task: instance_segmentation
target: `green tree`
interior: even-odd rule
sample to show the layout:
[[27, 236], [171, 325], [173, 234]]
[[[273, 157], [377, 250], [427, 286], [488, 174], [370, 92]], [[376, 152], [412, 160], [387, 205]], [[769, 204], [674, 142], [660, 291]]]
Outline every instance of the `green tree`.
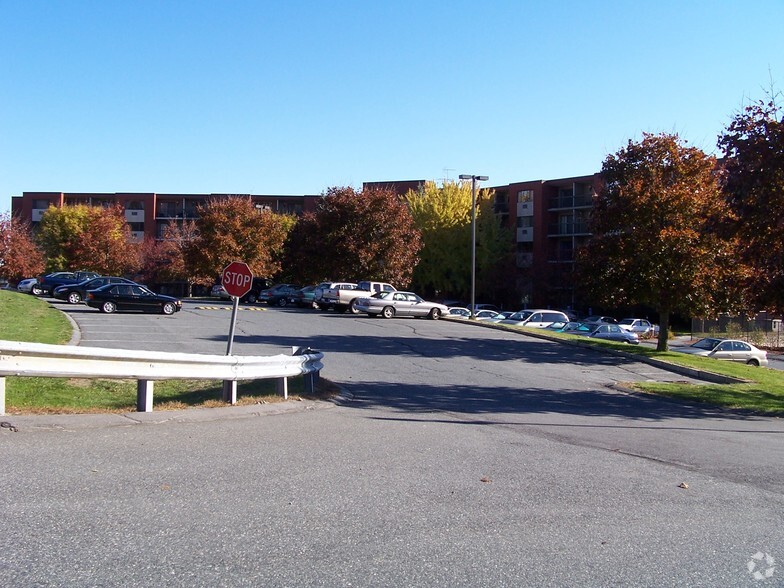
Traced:
[[413, 282], [417, 290], [427, 295], [434, 295], [442, 297], [465, 297], [470, 289], [471, 236], [470, 231], [472, 194], [470, 183], [445, 181], [440, 188], [435, 182], [426, 182], [419, 191], [410, 190], [406, 197], [415, 224], [421, 232], [423, 245], [419, 262], [413, 274]]
[[43, 251], [46, 259], [46, 268], [50, 271], [65, 269], [84, 269], [103, 273], [120, 275], [138, 270], [138, 252], [136, 247], [129, 246], [130, 230], [120, 206], [106, 208], [83, 205], [51, 207], [43, 214], [36, 236], [37, 242]]
[[29, 223], [11, 215], [0, 215], [0, 277], [15, 283], [25, 278], [33, 277], [43, 272], [45, 265], [42, 253], [33, 240], [31, 227]]
[[741, 253], [743, 261], [755, 271], [750, 272], [748, 289], [757, 310], [766, 309], [773, 312], [784, 312], [784, 111], [776, 103], [772, 92], [768, 101], [760, 101], [749, 106], [735, 116], [717, 144], [725, 152], [723, 186], [737, 219], [736, 233], [742, 246]]
[[290, 235], [288, 245], [288, 260], [292, 271], [299, 279], [313, 283], [329, 279], [336, 280], [372, 279], [390, 282], [401, 288], [409, 286], [421, 246], [421, 237], [406, 203], [392, 191], [374, 188], [357, 191], [350, 187], [332, 187], [326, 191], [315, 212], [306, 214], [298, 220]]
[[195, 281], [208, 284], [213, 282], [226, 266], [233, 261], [241, 261], [247, 263], [255, 276], [272, 277], [280, 273], [284, 242], [293, 223], [289, 217], [266, 210], [258, 210], [250, 198], [237, 196], [224, 199], [212, 199], [197, 208], [199, 217], [196, 222], [196, 237], [183, 244], [185, 265]]
[[[444, 297], [467, 298], [470, 292], [471, 234], [471, 217], [472, 187], [470, 182], [459, 182], [446, 181], [440, 187], [434, 182], [426, 182], [419, 191], [411, 190], [405, 195], [415, 223], [422, 233], [423, 246], [413, 279], [417, 289], [425, 293]], [[476, 217], [477, 246], [476, 255], [476, 274], [477, 292], [479, 296], [495, 300], [499, 297], [498, 292], [508, 285], [510, 256], [513, 243], [512, 237], [493, 212], [493, 192], [480, 189], [476, 199], [477, 212]]]
[[715, 159], [681, 141], [677, 135], [645, 134], [640, 142], [629, 141], [626, 147], [605, 159], [601, 173], [602, 185], [592, 212], [592, 239], [579, 251], [576, 268], [580, 283], [597, 303], [610, 305], [641, 304], [654, 308], [659, 312], [660, 332], [657, 350], [666, 350], [670, 316], [674, 312], [702, 316], [720, 310], [729, 310], [731, 305], [738, 302], [736, 285], [735, 243], [721, 237], [721, 224], [730, 212], [719, 188]]

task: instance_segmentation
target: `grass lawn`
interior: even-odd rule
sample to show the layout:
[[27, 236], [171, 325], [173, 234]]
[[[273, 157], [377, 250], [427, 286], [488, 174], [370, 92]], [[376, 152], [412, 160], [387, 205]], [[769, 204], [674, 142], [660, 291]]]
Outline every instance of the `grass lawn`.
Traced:
[[[6, 414], [21, 414], [119, 412], [132, 412], [136, 410], [136, 381], [125, 380], [22, 377], [6, 377]], [[46, 301], [27, 294], [0, 290], [0, 339], [5, 340], [58, 344], [68, 343], [73, 329], [65, 314], [50, 305]], [[199, 407], [226, 406], [222, 399], [222, 382], [213, 380], [169, 380], [156, 382], [154, 394], [155, 399], [154, 410], [160, 410]], [[280, 402], [284, 399], [276, 394], [274, 379], [238, 382], [237, 397], [239, 405]], [[289, 399], [304, 398], [304, 378], [289, 378]], [[321, 378], [318, 396], [326, 396], [334, 393], [334, 386]]]
[[[566, 342], [575, 341], [600, 348], [607, 348], [635, 355], [645, 356], [683, 366], [745, 380], [748, 383], [736, 384], [719, 384], [707, 383], [700, 386], [686, 383], [663, 383], [645, 382], [625, 383], [626, 386], [642, 392], [652, 393], [693, 402], [702, 402], [734, 409], [742, 409], [768, 415], [784, 415], [784, 372], [767, 368], [753, 367], [735, 363], [688, 355], [674, 351], [658, 352], [653, 348], [645, 346], [589, 339], [581, 336], [559, 333], [546, 333], [547, 338], [561, 339]], [[542, 330], [520, 327], [508, 327], [532, 334], [542, 336]]]

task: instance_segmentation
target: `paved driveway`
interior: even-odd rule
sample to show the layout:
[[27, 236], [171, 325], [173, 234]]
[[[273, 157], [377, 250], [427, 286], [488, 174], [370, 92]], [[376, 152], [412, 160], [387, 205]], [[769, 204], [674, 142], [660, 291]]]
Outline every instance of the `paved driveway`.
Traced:
[[[616, 382], [680, 377], [634, 361], [470, 325], [409, 319], [387, 321], [327, 313], [275, 309], [242, 312], [235, 347], [237, 354], [278, 352], [292, 345], [312, 344], [325, 352], [325, 375], [345, 387], [349, 400], [340, 404], [301, 403], [302, 409], [283, 413], [220, 411], [167, 417], [155, 413], [154, 424], [135, 424], [118, 416], [110, 423], [39, 428], [20, 419], [20, 432], [0, 431], [3, 460], [0, 507], [6, 530], [0, 539], [2, 571], [10, 585], [326, 586], [739, 586], [782, 585], [784, 530], [784, 425], [779, 421], [626, 393], [612, 386]], [[181, 345], [190, 351], [225, 348], [227, 311], [202, 309], [193, 304], [177, 317], [118, 317], [125, 330], [139, 326], [138, 344], [170, 349], [176, 332], [190, 335]], [[110, 325], [86, 315], [77, 317], [90, 344], [119, 345]]]

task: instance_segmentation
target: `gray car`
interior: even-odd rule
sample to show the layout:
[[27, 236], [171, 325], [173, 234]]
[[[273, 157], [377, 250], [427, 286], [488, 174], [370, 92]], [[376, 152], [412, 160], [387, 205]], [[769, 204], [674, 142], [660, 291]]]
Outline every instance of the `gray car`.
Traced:
[[358, 299], [355, 305], [356, 310], [361, 313], [365, 313], [371, 316], [381, 316], [385, 318], [391, 318], [397, 316], [426, 317], [434, 320], [449, 314], [449, 308], [445, 305], [439, 303], [426, 301], [416, 294], [411, 292], [393, 291], [395, 292], [383, 291], [372, 296]]
[[639, 344], [639, 336], [635, 333], [627, 331], [616, 324], [600, 324], [592, 331], [585, 336], [592, 338], [601, 339], [626, 343], [629, 344]]

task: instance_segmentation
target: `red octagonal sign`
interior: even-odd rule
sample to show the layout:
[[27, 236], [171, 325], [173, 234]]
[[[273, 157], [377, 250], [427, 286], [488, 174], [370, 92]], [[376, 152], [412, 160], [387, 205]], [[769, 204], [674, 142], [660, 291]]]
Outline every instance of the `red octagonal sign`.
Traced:
[[232, 262], [223, 270], [222, 277], [222, 284], [227, 293], [232, 296], [241, 297], [245, 295], [251, 288], [253, 276], [251, 271], [247, 264], [240, 262]]

